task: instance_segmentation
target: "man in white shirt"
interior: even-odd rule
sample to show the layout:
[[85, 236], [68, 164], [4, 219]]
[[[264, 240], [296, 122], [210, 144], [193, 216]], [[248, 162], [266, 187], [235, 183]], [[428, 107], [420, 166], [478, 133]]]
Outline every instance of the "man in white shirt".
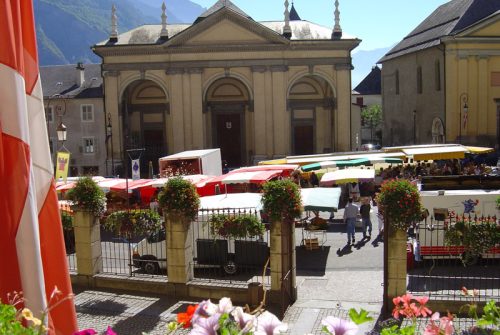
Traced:
[[355, 225], [358, 213], [359, 213], [359, 208], [357, 205], [353, 204], [353, 199], [351, 198], [350, 197], [347, 205], [344, 210], [344, 223], [346, 223], [346, 229], [348, 241], [347, 242], [349, 246], [351, 243], [351, 239], [353, 244], [355, 243]]

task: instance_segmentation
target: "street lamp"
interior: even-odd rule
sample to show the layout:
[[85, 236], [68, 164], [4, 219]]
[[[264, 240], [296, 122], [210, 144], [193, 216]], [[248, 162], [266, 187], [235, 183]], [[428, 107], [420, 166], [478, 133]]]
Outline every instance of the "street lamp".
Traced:
[[67, 129], [65, 125], [61, 121], [58, 126], [56, 130], [57, 132], [57, 136], [59, 141], [62, 142], [62, 146], [64, 147], [64, 143], [66, 140], [67, 133]]
[[[460, 95], [459, 116], [459, 125], [458, 123], [459, 129], [459, 143], [462, 143], [462, 123], [465, 130], [466, 126], [466, 125], [468, 117], [468, 94], [464, 92]], [[463, 117], [463, 122], [462, 120]]]

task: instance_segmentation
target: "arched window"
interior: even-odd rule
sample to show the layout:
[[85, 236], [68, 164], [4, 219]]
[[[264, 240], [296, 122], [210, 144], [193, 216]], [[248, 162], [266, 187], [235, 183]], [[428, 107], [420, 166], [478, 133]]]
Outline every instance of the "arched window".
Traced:
[[432, 135], [432, 143], [439, 144], [444, 143], [445, 139], [444, 128], [442, 120], [439, 118], [434, 118], [432, 125], [432, 131], [431, 129]]

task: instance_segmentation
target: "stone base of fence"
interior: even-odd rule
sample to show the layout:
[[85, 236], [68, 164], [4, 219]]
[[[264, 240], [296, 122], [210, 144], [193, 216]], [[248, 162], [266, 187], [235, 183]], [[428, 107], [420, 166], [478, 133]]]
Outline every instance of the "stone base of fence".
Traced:
[[216, 302], [223, 297], [230, 297], [233, 302], [237, 304], [255, 306], [259, 304], [263, 297], [263, 289], [261, 283], [251, 283], [247, 286], [241, 285], [224, 285], [224, 283], [211, 283], [192, 281], [186, 284], [165, 282], [165, 278], [139, 278], [118, 276], [103, 274], [92, 276], [73, 274], [71, 276], [72, 284], [76, 287], [86, 289], [111, 289], [149, 293], [153, 292], [165, 295], [172, 299], [199, 301], [209, 299]]

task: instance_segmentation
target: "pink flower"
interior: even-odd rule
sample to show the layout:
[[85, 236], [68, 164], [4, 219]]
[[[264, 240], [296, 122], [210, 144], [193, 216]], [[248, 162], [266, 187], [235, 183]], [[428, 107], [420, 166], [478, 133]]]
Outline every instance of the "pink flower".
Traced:
[[216, 313], [208, 317], [201, 317], [196, 320], [196, 323], [193, 323], [193, 328], [189, 334], [196, 335], [217, 335], [217, 331], [219, 327], [219, 321], [221, 314]]
[[236, 307], [231, 314], [239, 325], [240, 329], [250, 329], [252, 326], [254, 322], [255, 318], [252, 314], [245, 313], [241, 307]]
[[109, 325], [105, 333], [105, 335], [117, 335], [117, 333], [113, 331], [111, 327]]
[[322, 324], [327, 328], [330, 334], [339, 335], [355, 335], [357, 331], [358, 327], [355, 323], [340, 318], [332, 317], [334, 316], [329, 316], [322, 320]]
[[86, 329], [73, 333], [73, 335], [92, 335], [99, 334], [93, 329]]
[[[454, 329], [452, 319], [453, 321], [453, 316], [450, 314], [447, 316], [440, 318], [440, 314], [437, 312], [431, 316], [431, 321], [426, 327], [424, 331], [424, 335], [451, 335], [454, 333]], [[439, 325], [435, 322], [439, 320]]]
[[225, 313], [229, 313], [233, 310], [233, 306], [230, 298], [224, 297], [219, 301], [218, 309], [219, 313], [223, 314]]
[[214, 304], [208, 299], [209, 300], [202, 301], [198, 306], [191, 320], [191, 324], [195, 324], [199, 318], [207, 318], [215, 314], [218, 310], [218, 305]]
[[415, 316], [418, 317], [420, 316], [425, 317], [432, 314], [432, 312], [428, 307], [427, 309], [426, 304], [429, 299], [429, 297], [414, 297], [414, 298], [419, 304], [419, 306], [415, 306], [414, 310], [415, 312]]
[[267, 311], [258, 316], [256, 320], [256, 328], [254, 334], [257, 335], [271, 335], [286, 331], [287, 329], [287, 325], [283, 323], [273, 314]]

